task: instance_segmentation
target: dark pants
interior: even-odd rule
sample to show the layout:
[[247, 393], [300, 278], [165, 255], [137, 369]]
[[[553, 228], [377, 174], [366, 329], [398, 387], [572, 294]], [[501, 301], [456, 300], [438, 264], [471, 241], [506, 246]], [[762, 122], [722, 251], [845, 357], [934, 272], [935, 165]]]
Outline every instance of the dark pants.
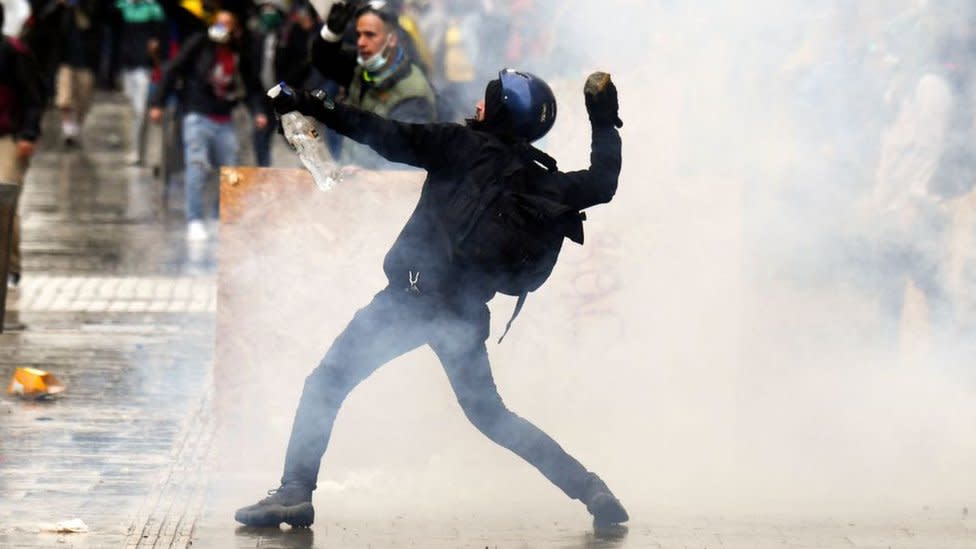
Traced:
[[530, 463], [571, 498], [582, 499], [589, 474], [585, 468], [540, 429], [507, 409], [497, 391], [492, 375], [485, 345], [489, 330], [489, 311], [484, 302], [475, 301], [466, 305], [446, 306], [443, 301], [424, 295], [416, 295], [399, 288], [387, 288], [377, 294], [369, 305], [358, 311], [351, 322], [335, 341], [319, 365], [307, 378], [294, 422], [286, 456], [282, 483], [298, 482], [314, 489], [321, 461], [329, 442], [335, 418], [343, 401], [353, 388], [385, 363], [424, 344], [428, 344], [439, 358], [465, 415], [478, 429], [496, 443], [512, 451]]
[[255, 163], [260, 167], [271, 167], [271, 141], [277, 130], [277, 121], [269, 119], [269, 123], [263, 128], [253, 130], [253, 146], [255, 158]]

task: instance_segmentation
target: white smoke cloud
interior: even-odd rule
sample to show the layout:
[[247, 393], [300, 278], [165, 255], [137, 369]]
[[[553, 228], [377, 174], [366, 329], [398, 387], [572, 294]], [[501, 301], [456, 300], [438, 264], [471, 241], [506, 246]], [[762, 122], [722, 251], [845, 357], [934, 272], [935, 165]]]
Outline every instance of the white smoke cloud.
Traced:
[[[503, 345], [489, 344], [496, 383], [509, 408], [540, 426], [612, 487], [636, 518], [663, 508], [730, 511], [916, 508], [971, 505], [976, 449], [976, 402], [971, 350], [941, 345], [926, 335], [924, 299], [909, 285], [905, 320], [885, 317], [875, 290], [890, 274], [872, 262], [876, 226], [862, 212], [875, 187], [882, 135], [920, 74], [932, 68], [945, 21], [918, 2], [716, 2], [696, 3], [620, 1], [593, 3], [561, 2], [552, 9], [560, 53], [525, 67], [549, 78], [559, 100], [559, 120], [542, 145], [567, 171], [588, 165], [589, 133], [581, 92], [586, 73], [597, 69], [611, 71], [620, 92], [624, 167], [616, 200], [590, 211], [584, 247], [567, 246], [552, 278], [528, 303]], [[316, 505], [352, 515], [391, 512], [536, 515], [579, 510], [533, 469], [487, 440], [465, 420], [432, 353], [420, 349], [383, 368], [352, 393], [340, 414], [316, 494]], [[382, 284], [380, 260], [416, 199], [415, 189], [381, 196], [350, 181], [338, 191], [345, 225], [329, 225], [339, 206], [321, 198], [320, 242], [302, 250], [308, 275], [277, 276], [290, 290], [274, 296], [290, 359], [263, 364], [289, 383], [266, 390], [272, 397], [252, 404], [254, 417], [266, 414], [256, 453], [238, 452], [235, 495], [275, 482], [300, 383], [353, 312]], [[957, 204], [954, 239], [971, 247], [972, 199]], [[258, 241], [263, 262], [293, 261], [288, 243]], [[956, 253], [954, 300], [972, 299], [963, 275], [973, 258]], [[491, 302], [493, 335], [501, 333], [515, 299], [500, 297]], [[886, 338], [884, 327], [893, 323], [905, 327], [900, 343]], [[236, 431], [235, 449], [248, 446], [254, 435]], [[346, 239], [362, 243], [352, 261]], [[287, 234], [316, 238], [307, 226]]]

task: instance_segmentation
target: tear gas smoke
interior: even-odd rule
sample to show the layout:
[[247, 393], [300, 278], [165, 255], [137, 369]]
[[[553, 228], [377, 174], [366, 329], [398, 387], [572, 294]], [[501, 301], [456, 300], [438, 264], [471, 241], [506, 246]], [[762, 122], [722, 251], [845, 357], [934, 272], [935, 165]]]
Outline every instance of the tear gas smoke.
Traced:
[[[589, 212], [585, 246], [567, 245], [550, 282], [531, 297], [504, 344], [489, 346], [497, 388], [510, 409], [537, 424], [610, 485], [636, 518], [670, 507], [679, 511], [852, 510], [972, 505], [976, 448], [976, 375], [964, 332], [927, 331], [925, 296], [895, 263], [875, 259], [892, 233], [879, 222], [887, 215], [875, 200], [880, 174], [911, 180], [908, 167], [879, 167], [888, 155], [901, 155], [890, 130], [904, 113], [923, 74], [938, 72], [939, 46], [973, 16], [918, 2], [756, 2], [552, 2], [539, 26], [551, 25], [551, 48], [518, 66], [549, 79], [559, 99], [559, 119], [541, 146], [567, 171], [588, 165], [589, 130], [581, 92], [586, 73], [608, 70], [620, 89], [624, 166], [616, 199]], [[265, 294], [220, 280], [242, 312], [233, 323], [264, 322], [278, 330], [266, 349], [254, 349], [265, 363], [223, 367], [244, 377], [235, 394], [262, 395], [241, 405], [250, 420], [227, 430], [236, 452], [224, 469], [241, 504], [277, 482], [291, 420], [304, 379], [357, 308], [384, 284], [380, 261], [416, 200], [419, 175], [384, 195], [348, 183], [321, 201], [320, 218], [270, 216], [257, 198], [253, 213], [281, 231], [254, 234], [250, 243], [264, 255], [239, 260], [231, 269], [235, 282], [270, 283]], [[317, 504], [347, 515], [399, 512], [484, 516], [583, 512], [522, 461], [488, 441], [464, 419], [434, 355], [424, 348], [386, 365], [354, 391], [340, 412], [315, 497]], [[957, 319], [973, 319], [973, 197], [954, 198], [946, 215], [945, 286]], [[515, 300], [499, 296], [491, 303], [494, 334], [501, 331]], [[274, 385], [246, 388], [250, 369], [273, 369]], [[892, 286], [907, 296], [904, 316], [883, 306]], [[924, 244], [937, 238], [916, 226], [899, 237]], [[290, 250], [303, 237], [301, 266]]]

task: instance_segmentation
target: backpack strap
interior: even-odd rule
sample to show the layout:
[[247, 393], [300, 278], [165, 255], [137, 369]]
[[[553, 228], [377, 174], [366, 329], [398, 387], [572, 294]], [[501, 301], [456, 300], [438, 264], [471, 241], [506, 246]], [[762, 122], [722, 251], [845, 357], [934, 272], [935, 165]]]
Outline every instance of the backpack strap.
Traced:
[[498, 342], [500, 344], [509, 331], [512, 324], [515, 319], [519, 314], [526, 300], [527, 296], [527, 292], [524, 292], [518, 296], [518, 299], [513, 313], [506, 325], [505, 331], [499, 339]]

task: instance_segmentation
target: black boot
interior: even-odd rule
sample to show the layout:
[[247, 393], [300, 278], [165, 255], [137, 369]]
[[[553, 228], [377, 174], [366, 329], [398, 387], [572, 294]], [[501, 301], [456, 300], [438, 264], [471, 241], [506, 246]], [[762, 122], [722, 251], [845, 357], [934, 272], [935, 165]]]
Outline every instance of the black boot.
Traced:
[[283, 522], [293, 527], [308, 527], [314, 522], [314, 509], [311, 502], [311, 490], [303, 485], [295, 483], [287, 483], [276, 489], [268, 492], [269, 496], [263, 499], [256, 504], [238, 509], [235, 514], [235, 520], [248, 526], [257, 527], [277, 527]]
[[595, 474], [591, 473], [587, 483], [585, 492], [582, 500], [586, 505], [588, 511], [594, 518], [594, 525], [598, 527], [606, 527], [625, 522], [629, 520], [629, 516], [618, 499], [613, 494], [604, 482]]

